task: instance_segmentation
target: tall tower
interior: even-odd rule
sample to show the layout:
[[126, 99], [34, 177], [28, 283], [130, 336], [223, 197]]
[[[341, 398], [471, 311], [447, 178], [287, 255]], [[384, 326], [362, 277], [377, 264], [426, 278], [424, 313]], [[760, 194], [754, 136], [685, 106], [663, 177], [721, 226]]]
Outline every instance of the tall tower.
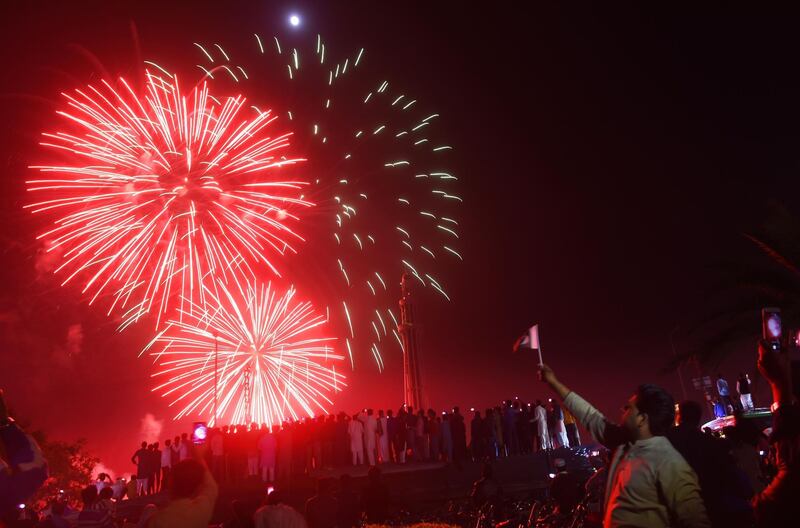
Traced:
[[414, 309], [412, 301], [409, 281], [410, 277], [405, 271], [401, 278], [401, 298], [399, 302], [400, 314], [399, 332], [402, 338], [403, 350], [404, 394], [406, 404], [418, 410], [423, 408], [422, 385], [419, 367], [419, 353], [416, 332], [414, 325]]
[[244, 381], [243, 379], [244, 387], [245, 415], [245, 425], [249, 426], [252, 420], [252, 382], [251, 384], [252, 367], [248, 364], [244, 371]]

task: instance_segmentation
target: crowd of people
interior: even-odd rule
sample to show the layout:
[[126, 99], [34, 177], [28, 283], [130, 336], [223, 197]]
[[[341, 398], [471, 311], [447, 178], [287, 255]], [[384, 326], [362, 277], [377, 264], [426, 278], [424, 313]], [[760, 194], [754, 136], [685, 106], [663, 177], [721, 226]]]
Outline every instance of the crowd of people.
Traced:
[[719, 418], [727, 415], [731, 415], [738, 411], [742, 411], [746, 412], [755, 410], [754, 402], [752, 395], [751, 381], [747, 373], [741, 372], [736, 381], [736, 390], [739, 396], [738, 401], [732, 398], [732, 394], [727, 380], [722, 373], [718, 373], [716, 382], [717, 396], [712, 402], [715, 416]]
[[[800, 409], [793, 393], [788, 356], [761, 342], [757, 366], [773, 392], [773, 424], [768, 438], [743, 415], [721, 434], [700, 430], [702, 406], [689, 400], [676, 405], [669, 393], [654, 385], [639, 385], [624, 406], [619, 424], [610, 420], [576, 392], [566, 386], [547, 365], [539, 365], [539, 378], [555, 392], [553, 401], [525, 404], [515, 399], [481, 413], [473, 410], [468, 445], [465, 421], [458, 408], [442, 415], [402, 408], [397, 413], [367, 410], [353, 415], [326, 416], [269, 429], [260, 426], [211, 428], [203, 445], [195, 445], [187, 434], [163, 443], [143, 443], [131, 458], [137, 469], [136, 479], [111, 481], [106, 474], [82, 491], [83, 509], [70, 512], [63, 502], [51, 505], [45, 521], [30, 521], [26, 526], [122, 526], [116, 510], [122, 498], [168, 491], [169, 501], [160, 508], [148, 504], [137, 525], [152, 528], [179, 526], [204, 528], [210, 522], [217, 498], [218, 484], [248, 477], [281, 483], [281, 476], [330, 466], [370, 464], [369, 482], [359, 497], [347, 475], [337, 483], [328, 478], [318, 479], [318, 493], [307, 502], [303, 513], [288, 506], [282, 492], [273, 493], [265, 506], [254, 512], [234, 505], [232, 526], [355, 526], [362, 521], [383, 522], [389, 513], [389, 495], [380, 473], [380, 464], [418, 461], [461, 462], [470, 457], [491, 464], [491, 459], [578, 444], [577, 430], [567, 426], [579, 423], [609, 449], [607, 461], [586, 484], [586, 500], [593, 496], [598, 520], [603, 526], [771, 527], [796, 525], [794, 499], [800, 494]], [[48, 467], [35, 441], [12, 422], [0, 396], [0, 436], [4, 454], [0, 477], [0, 513], [5, 520], [20, 516], [17, 508], [45, 479]], [[568, 470], [559, 462], [550, 493], [563, 509], [574, 508], [579, 499]], [[502, 487], [487, 465], [472, 495], [486, 501], [500, 494]]]
[[[563, 404], [590, 433], [610, 450], [609, 462], [585, 485], [596, 490], [603, 526], [694, 527], [765, 527], [796, 526], [798, 510], [792, 498], [800, 496], [800, 407], [792, 391], [791, 370], [788, 354], [774, 350], [769, 342], [759, 344], [758, 368], [769, 382], [773, 395], [773, 423], [769, 438], [762, 438], [762, 432], [740, 412], [735, 425], [725, 428], [722, 434], [700, 429], [702, 408], [697, 402], [685, 401], [676, 406], [672, 397], [663, 389], [654, 385], [640, 385], [626, 403], [619, 423], [612, 422], [574, 391], [561, 382], [550, 367], [540, 364], [540, 378], [549, 385]], [[743, 411], [751, 409], [751, 398], [742, 398]], [[766, 463], [760, 457], [762, 453], [767, 455]]]
[[[113, 497], [113, 485], [103, 486], [98, 494], [97, 485], [88, 485], [81, 493], [82, 508], [76, 511], [62, 502], [50, 506], [46, 519], [39, 525], [48, 528], [92, 527], [103, 528], [164, 528], [207, 527], [212, 516], [218, 494], [218, 487], [204, 461], [194, 451], [191, 458], [178, 462], [167, 486], [170, 501], [160, 509], [153, 504], [146, 504], [140, 513], [132, 521], [119, 513]], [[363, 523], [384, 523], [389, 515], [389, 490], [382, 478], [380, 468], [374, 467], [369, 470], [367, 484], [358, 490], [349, 474], [343, 474], [339, 479], [323, 478], [318, 479], [316, 493], [306, 501], [304, 508], [299, 510], [288, 504], [286, 493], [280, 489], [272, 489], [263, 502], [257, 505], [236, 499], [231, 504], [229, 519], [219, 528], [257, 528], [280, 527], [314, 528], [357, 527]]]
[[[438, 414], [432, 409], [415, 412], [412, 408], [403, 406], [397, 412], [367, 409], [353, 415], [342, 413], [289, 422], [269, 428], [266, 424], [232, 425], [209, 429], [201, 449], [215, 479], [221, 483], [236, 483], [246, 479], [260, 478], [264, 483], [272, 483], [299, 474], [308, 474], [315, 470], [346, 466], [435, 462], [459, 464], [468, 458], [476, 461], [530, 453], [534, 451], [581, 445], [575, 418], [556, 402], [528, 404], [515, 399], [481, 412], [473, 407], [468, 436], [464, 417], [458, 408]], [[163, 489], [169, 477], [170, 468], [187, 457], [193, 442], [188, 432], [160, 444], [143, 442], [130, 460], [137, 468], [130, 481], [136, 481], [135, 496], [151, 495]]]
[[547, 405], [540, 400], [526, 404], [516, 399], [505, 401], [502, 406], [486, 409], [482, 416], [479, 410], [471, 409], [474, 414], [470, 424], [471, 439], [470, 447], [473, 460], [477, 461], [558, 448], [580, 446], [580, 435], [574, 416], [556, 401], [549, 399]]
[[169, 479], [171, 467], [188, 457], [189, 451], [195, 447], [208, 464], [215, 479], [223, 484], [235, 484], [247, 479], [260, 479], [267, 484], [282, 481], [289, 477], [324, 468], [392, 463], [403, 464], [414, 462], [462, 462], [468, 455], [466, 428], [459, 408], [437, 415], [433, 410], [414, 412], [412, 408], [402, 407], [395, 416], [392, 411], [366, 409], [356, 414], [323, 415], [269, 427], [265, 424], [233, 425], [208, 428], [201, 443], [187, 433], [165, 441], [162, 449], [159, 443], [142, 442], [130, 460], [136, 467], [136, 473], [131, 475], [137, 496], [150, 495], [164, 489]]

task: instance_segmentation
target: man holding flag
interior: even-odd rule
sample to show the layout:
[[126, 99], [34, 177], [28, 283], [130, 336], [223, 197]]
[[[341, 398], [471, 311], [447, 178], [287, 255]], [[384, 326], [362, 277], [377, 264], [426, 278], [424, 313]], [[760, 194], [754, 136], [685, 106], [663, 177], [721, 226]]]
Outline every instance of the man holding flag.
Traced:
[[[553, 447], [550, 437], [547, 419], [547, 411], [544, 405], [540, 400], [536, 400], [535, 406], [533, 410], [533, 421], [535, 422], [537, 431], [537, 450], [541, 451], [553, 449]], [[516, 353], [522, 350], [537, 350], [538, 354], [539, 365], [543, 365], [538, 325], [537, 323], [528, 329], [525, 334], [514, 343], [513, 350]]]
[[571, 413], [599, 441], [614, 451], [609, 465], [605, 497], [604, 527], [643, 526], [655, 528], [674, 526], [704, 528], [711, 525], [701, 496], [697, 477], [689, 465], [664, 435], [672, 425], [674, 418], [674, 400], [666, 391], [654, 385], [640, 385], [625, 406], [620, 424], [614, 424], [590, 404], [559, 381], [551, 368], [541, 363], [538, 367], [540, 380], [548, 384]]

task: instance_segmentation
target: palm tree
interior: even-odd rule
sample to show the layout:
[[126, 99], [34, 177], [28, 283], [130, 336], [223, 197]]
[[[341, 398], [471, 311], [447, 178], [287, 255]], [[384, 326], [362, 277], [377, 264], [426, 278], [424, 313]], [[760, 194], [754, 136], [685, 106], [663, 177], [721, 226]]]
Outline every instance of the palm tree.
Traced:
[[790, 328], [789, 323], [800, 325], [800, 221], [783, 207], [777, 207], [771, 217], [759, 231], [742, 234], [750, 247], [737, 256], [736, 261], [729, 261], [721, 267], [720, 279], [708, 296], [709, 301], [704, 308], [705, 313], [693, 324], [687, 336], [694, 344], [667, 365], [669, 371], [688, 361], [696, 361], [709, 368], [715, 368], [735, 345], [746, 340], [754, 343], [760, 336], [760, 312], [763, 307], [773, 306], [781, 308], [784, 335], [789, 335]]

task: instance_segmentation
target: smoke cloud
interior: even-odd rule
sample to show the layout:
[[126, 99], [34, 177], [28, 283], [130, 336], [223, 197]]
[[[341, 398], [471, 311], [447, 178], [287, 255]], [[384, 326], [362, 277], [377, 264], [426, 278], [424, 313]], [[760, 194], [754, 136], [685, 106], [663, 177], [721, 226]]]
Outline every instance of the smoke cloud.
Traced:
[[140, 432], [143, 440], [149, 443], [153, 443], [159, 440], [163, 426], [163, 420], [157, 420], [152, 413], [147, 413], [141, 420], [141, 425]]
[[83, 340], [83, 333], [82, 326], [79, 322], [78, 324], [73, 324], [68, 327], [66, 341], [66, 347], [68, 355], [73, 356], [77, 355], [81, 352]]

